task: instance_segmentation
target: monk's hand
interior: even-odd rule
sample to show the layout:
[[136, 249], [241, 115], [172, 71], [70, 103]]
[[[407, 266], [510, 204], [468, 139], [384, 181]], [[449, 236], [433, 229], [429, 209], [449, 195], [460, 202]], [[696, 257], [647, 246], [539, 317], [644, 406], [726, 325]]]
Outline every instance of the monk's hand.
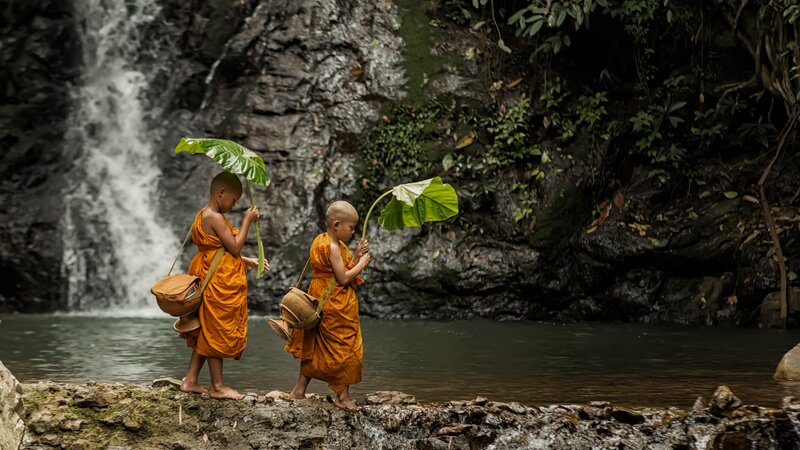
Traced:
[[245, 220], [247, 220], [251, 222], [258, 220], [260, 216], [260, 214], [258, 208], [254, 206], [251, 206], [245, 213]]
[[355, 251], [354, 259], [359, 259], [365, 254], [369, 252], [368, 243], [367, 239], [362, 239], [359, 243]]
[[[242, 259], [245, 263], [245, 265], [249, 268], [254, 268], [258, 266], [258, 258], [242, 257]], [[264, 262], [264, 267], [265, 271], [269, 271], [270, 269], [269, 263], [267, 259], [265, 257]]]
[[360, 263], [365, 267], [368, 265], [371, 260], [371, 254], [367, 252], [362, 257], [359, 262]]

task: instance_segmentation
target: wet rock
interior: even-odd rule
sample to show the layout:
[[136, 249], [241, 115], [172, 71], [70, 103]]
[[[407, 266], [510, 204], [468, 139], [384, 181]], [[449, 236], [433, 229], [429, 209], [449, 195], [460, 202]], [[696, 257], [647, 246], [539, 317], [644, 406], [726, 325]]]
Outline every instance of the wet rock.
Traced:
[[96, 390], [90, 390], [92, 391], [78, 393], [73, 398], [73, 404], [78, 407], [85, 408], [107, 408], [111, 403], [104, 393]]
[[694, 412], [699, 413], [704, 411], [705, 407], [706, 404], [704, 399], [700, 396], [698, 396], [693, 405], [692, 410]]
[[24, 421], [26, 417], [24, 408], [22, 387], [8, 369], [0, 361], [0, 448], [5, 449], [16, 449], [19, 445], [22, 439], [25, 428]]
[[80, 430], [81, 426], [83, 425], [83, 421], [81, 420], [68, 420], [63, 422], [62, 422], [60, 426], [60, 429], [66, 431], [76, 431]]
[[526, 407], [516, 402], [512, 402], [507, 404], [503, 404], [501, 407], [515, 414], [526, 414], [530, 411]]
[[173, 378], [160, 378], [153, 381], [151, 385], [153, 387], [165, 387], [170, 388], [178, 391], [183, 381]]
[[414, 396], [400, 392], [394, 391], [377, 391], [377, 392], [369, 394], [365, 397], [366, 404], [413, 404], [417, 403]]
[[487, 404], [488, 400], [488, 399], [479, 396], [471, 402], [473, 404], [479, 406], [483, 406]]
[[446, 426], [439, 429], [436, 433], [437, 436], [455, 436], [464, 434], [472, 431], [478, 428], [477, 426], [469, 424], [455, 424], [457, 425]]
[[796, 381], [800, 380], [800, 344], [798, 344], [785, 354], [780, 361], [773, 376], [775, 380], [784, 381]]
[[646, 419], [644, 415], [640, 412], [636, 410], [628, 408], [617, 407], [613, 408], [610, 414], [614, 419], [620, 422], [633, 425], [636, 424], [644, 423]]
[[[780, 316], [781, 307], [780, 296], [780, 291], [776, 292], [771, 292], [765, 296], [761, 304], [759, 322], [760, 326], [770, 328], [782, 328], [783, 326]], [[787, 320], [790, 325], [797, 325], [798, 319], [800, 315], [800, 286], [789, 286], [787, 292]]]
[[124, 416], [122, 420], [122, 424], [126, 430], [137, 432], [142, 427], [138, 419], [133, 414], [129, 414]]
[[[715, 397], [719, 406], [710, 405], [711, 409], [737, 412], [741, 417], [694, 415], [680, 409], [630, 408], [599, 401], [593, 405], [555, 405], [539, 408], [487, 400], [433, 404], [407, 403], [392, 401], [367, 406], [353, 412], [341, 410], [317, 395], [298, 402], [236, 402], [181, 395], [159, 388], [118, 385], [74, 386], [52, 383], [22, 385], [30, 418], [22, 449], [59, 448], [159, 448], [208, 450], [250, 448], [277, 448], [294, 450], [314, 448], [374, 448], [378, 442], [382, 448], [455, 449], [496, 448], [545, 448], [559, 450], [582, 448], [648, 449], [667, 450], [696, 448], [693, 443], [710, 442], [708, 448], [729, 449], [744, 442], [740, 438], [745, 435], [754, 448], [795, 448], [784, 443], [797, 441], [785, 414], [771, 413], [766, 407], [734, 407], [733, 395], [721, 388]], [[91, 407], [70, 407], [68, 416], [60, 401], [91, 388], [104, 392], [111, 405], [98, 411]], [[404, 399], [405, 393], [372, 393], [373, 398]], [[184, 411], [181, 425], [177, 420], [179, 405]], [[68, 424], [74, 420], [84, 421], [79, 428]]]
[[800, 412], [800, 402], [795, 397], [791, 396], [785, 396], [781, 401], [780, 408], [783, 410], [793, 412], [795, 413]]
[[724, 417], [731, 417], [736, 410], [742, 406], [742, 403], [727, 386], [719, 386], [714, 393], [708, 404], [708, 409], [712, 415]]

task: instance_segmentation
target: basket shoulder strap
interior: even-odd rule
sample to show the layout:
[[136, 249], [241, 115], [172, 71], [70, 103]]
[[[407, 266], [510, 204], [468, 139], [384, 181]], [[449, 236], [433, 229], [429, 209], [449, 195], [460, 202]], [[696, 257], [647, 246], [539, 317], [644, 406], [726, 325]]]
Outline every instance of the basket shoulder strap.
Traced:
[[299, 289], [300, 284], [310, 263], [310, 257], [309, 257], [294, 287]]
[[216, 252], [211, 264], [209, 270], [203, 280], [201, 287], [200, 292], [203, 292], [213, 276], [225, 252], [225, 247], [220, 247]]
[[316, 311], [318, 314], [322, 311], [325, 304], [327, 300], [330, 296], [334, 287], [338, 284], [335, 274], [332, 274], [331, 280], [329, 282], [326, 287], [326, 289], [322, 297], [319, 301]]
[[189, 228], [189, 230], [180, 247], [174, 259], [167, 275], [169, 276], [171, 273], [186, 243], [191, 236], [192, 229], [193, 227], [193, 223]]

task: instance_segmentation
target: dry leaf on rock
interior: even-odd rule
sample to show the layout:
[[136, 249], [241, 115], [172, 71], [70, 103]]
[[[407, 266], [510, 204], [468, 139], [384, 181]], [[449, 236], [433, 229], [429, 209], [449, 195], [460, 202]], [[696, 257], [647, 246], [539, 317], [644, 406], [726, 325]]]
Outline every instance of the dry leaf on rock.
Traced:
[[760, 203], [758, 199], [753, 196], [749, 195], [743, 195], [742, 198], [742, 200], [747, 202], [755, 204], [759, 204]]
[[511, 89], [519, 84], [523, 79], [523, 77], [520, 77], [512, 81], [506, 86], [508, 88], [506, 89]]
[[473, 143], [477, 136], [475, 132], [473, 131], [471, 132], [470, 132], [459, 140], [456, 145], [454, 149], [461, 149], [467, 147]]
[[636, 223], [631, 223], [626, 225], [633, 230], [638, 232], [639, 236], [643, 236], [642, 237], [646, 236], [647, 232], [651, 227], [652, 226], [644, 224]]
[[614, 206], [615, 206], [619, 209], [623, 209], [625, 205], [625, 199], [621, 191], [618, 190], [614, 195], [613, 202]]

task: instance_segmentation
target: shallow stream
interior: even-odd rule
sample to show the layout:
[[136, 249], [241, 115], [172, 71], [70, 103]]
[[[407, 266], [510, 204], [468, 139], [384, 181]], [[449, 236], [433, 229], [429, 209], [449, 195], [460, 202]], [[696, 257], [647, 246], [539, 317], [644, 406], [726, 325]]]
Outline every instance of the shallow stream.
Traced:
[[[719, 384], [727, 385], [746, 403], [774, 406], [786, 395], [800, 396], [800, 383], [778, 383], [771, 376], [782, 355], [800, 341], [800, 331], [622, 324], [557, 324], [526, 322], [457, 321], [447, 322], [413, 321], [383, 321], [362, 319], [365, 347], [364, 380], [351, 390], [357, 398], [375, 390], [397, 390], [413, 394], [421, 401], [445, 401], [483, 396], [496, 401], [516, 401], [531, 405], [587, 402], [599, 399], [636, 406], [669, 406], [690, 407], [698, 395], [708, 398]], [[183, 377], [191, 352], [171, 328], [171, 318], [144, 318], [0, 315], [0, 359], [23, 383], [46, 379], [83, 384], [88, 381], [148, 384], [159, 377]], [[297, 375], [298, 363], [282, 350], [283, 342], [270, 331], [263, 318], [251, 318], [248, 348], [240, 361], [225, 361], [225, 382], [243, 391], [290, 390]], [[327, 395], [327, 387], [317, 380], [310, 385], [310, 391]], [[201, 381], [208, 384], [208, 372], [204, 370]]]

